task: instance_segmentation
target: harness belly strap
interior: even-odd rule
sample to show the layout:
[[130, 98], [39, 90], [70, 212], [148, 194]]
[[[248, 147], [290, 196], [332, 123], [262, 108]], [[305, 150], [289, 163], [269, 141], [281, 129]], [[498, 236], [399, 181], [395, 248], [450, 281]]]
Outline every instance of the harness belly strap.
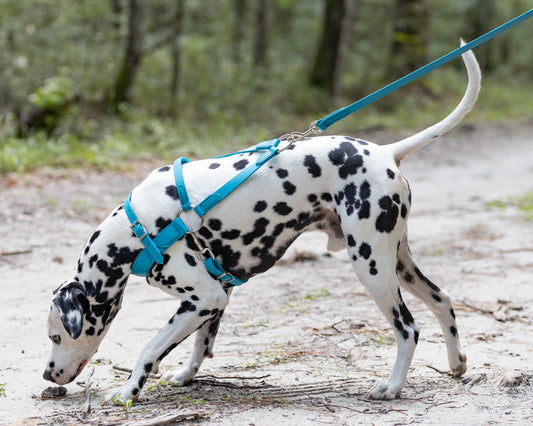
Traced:
[[135, 214], [131, 205], [131, 193], [124, 202], [124, 207], [134, 233], [141, 241], [145, 247], [134, 261], [132, 268], [132, 274], [146, 277], [154, 263], [163, 264], [162, 254], [173, 244], [184, 237], [188, 233], [192, 235], [199, 249], [198, 255], [205, 255], [204, 264], [206, 269], [220, 281], [237, 286], [244, 284], [247, 280], [242, 280], [225, 271], [209, 249], [201, 246], [196, 234], [197, 229], [189, 229], [179, 217], [182, 211], [194, 210], [197, 215], [201, 218], [211, 209], [221, 201], [260, 168], [264, 164], [280, 151], [277, 147], [280, 142], [279, 138], [262, 142], [250, 149], [223, 156], [224, 157], [244, 153], [266, 151], [257, 158], [256, 162], [243, 170], [202, 201], [198, 206], [193, 207], [190, 202], [183, 176], [182, 165], [190, 161], [183, 156], [174, 162], [174, 174], [178, 196], [181, 204], [181, 209], [177, 217], [168, 225], [152, 240]]
[[135, 261], [132, 268], [132, 273], [136, 275], [141, 271], [145, 269], [145, 265], [149, 264], [148, 270], [154, 262], [159, 264], [163, 263], [163, 257], [161, 252], [147, 232], [145, 228], [138, 219], [131, 205], [131, 194], [124, 200], [124, 208], [127, 216], [131, 224], [130, 227], [134, 233], [140, 240], [144, 244], [145, 248], [140, 254]]

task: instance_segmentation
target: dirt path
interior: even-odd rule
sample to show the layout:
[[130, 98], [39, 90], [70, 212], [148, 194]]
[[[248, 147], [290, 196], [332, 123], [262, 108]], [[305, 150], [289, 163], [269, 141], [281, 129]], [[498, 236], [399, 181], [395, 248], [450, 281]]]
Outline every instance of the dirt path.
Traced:
[[[459, 329], [470, 363], [464, 380], [448, 377], [445, 346], [434, 317], [418, 302], [406, 295], [406, 301], [421, 327], [421, 337], [401, 400], [385, 402], [368, 401], [364, 396], [373, 383], [388, 378], [396, 352], [391, 331], [354, 275], [344, 253], [327, 255], [323, 236], [315, 234], [304, 235], [277, 267], [234, 292], [215, 346], [215, 358], [206, 361], [197, 381], [189, 388], [158, 388], [156, 379], [149, 381], [139, 401], [128, 414], [123, 407], [101, 407], [98, 402], [105, 391], [123, 381], [128, 373], [113, 369], [113, 365], [131, 369], [142, 346], [176, 310], [176, 301], [134, 277], [130, 280], [122, 309], [96, 355], [90, 390], [95, 393], [89, 414], [83, 384], [69, 384], [67, 396], [57, 401], [39, 399], [47, 383], [41, 377], [49, 351], [45, 322], [52, 289], [69, 276], [84, 242], [98, 223], [154, 165], [144, 165], [133, 173], [42, 172], [31, 176], [10, 176], [0, 179], [0, 264], [2, 297], [0, 307], [0, 424], [74, 423], [93, 424], [151, 424], [187, 419], [214, 424], [384, 424], [454, 424], [533, 423], [533, 223], [523, 220], [518, 209], [492, 210], [485, 207], [488, 200], [533, 191], [533, 125], [461, 128], [440, 142], [408, 158], [402, 167], [411, 184], [415, 200], [409, 225], [412, 249], [426, 273], [452, 293], [455, 300]], [[166, 358], [162, 370], [178, 366], [184, 360], [188, 341]]]

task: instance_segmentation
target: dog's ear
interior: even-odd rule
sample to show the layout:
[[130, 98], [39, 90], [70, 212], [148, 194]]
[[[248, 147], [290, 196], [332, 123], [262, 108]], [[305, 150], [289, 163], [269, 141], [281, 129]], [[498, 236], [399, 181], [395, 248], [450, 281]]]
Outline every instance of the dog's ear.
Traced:
[[56, 290], [53, 301], [59, 311], [61, 320], [67, 332], [73, 339], [77, 339], [82, 334], [84, 311], [83, 307], [87, 302], [87, 297], [84, 288], [78, 282], [71, 282]]

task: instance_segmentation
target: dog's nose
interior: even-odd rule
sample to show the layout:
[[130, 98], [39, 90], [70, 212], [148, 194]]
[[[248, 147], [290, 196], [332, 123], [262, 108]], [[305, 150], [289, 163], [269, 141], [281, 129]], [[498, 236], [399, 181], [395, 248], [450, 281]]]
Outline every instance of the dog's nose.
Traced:
[[52, 375], [51, 370], [48, 369], [47, 368], [43, 374], [43, 378], [48, 381], [55, 382], [55, 381]]

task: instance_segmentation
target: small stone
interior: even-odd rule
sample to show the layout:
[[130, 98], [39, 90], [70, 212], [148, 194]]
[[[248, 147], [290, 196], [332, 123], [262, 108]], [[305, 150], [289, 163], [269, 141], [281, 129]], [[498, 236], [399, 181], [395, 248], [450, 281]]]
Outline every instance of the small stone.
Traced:
[[61, 386], [56, 386], [58, 387], [48, 387], [43, 390], [41, 396], [44, 399], [58, 399], [63, 397], [67, 394], [67, 390], [65, 387]]

